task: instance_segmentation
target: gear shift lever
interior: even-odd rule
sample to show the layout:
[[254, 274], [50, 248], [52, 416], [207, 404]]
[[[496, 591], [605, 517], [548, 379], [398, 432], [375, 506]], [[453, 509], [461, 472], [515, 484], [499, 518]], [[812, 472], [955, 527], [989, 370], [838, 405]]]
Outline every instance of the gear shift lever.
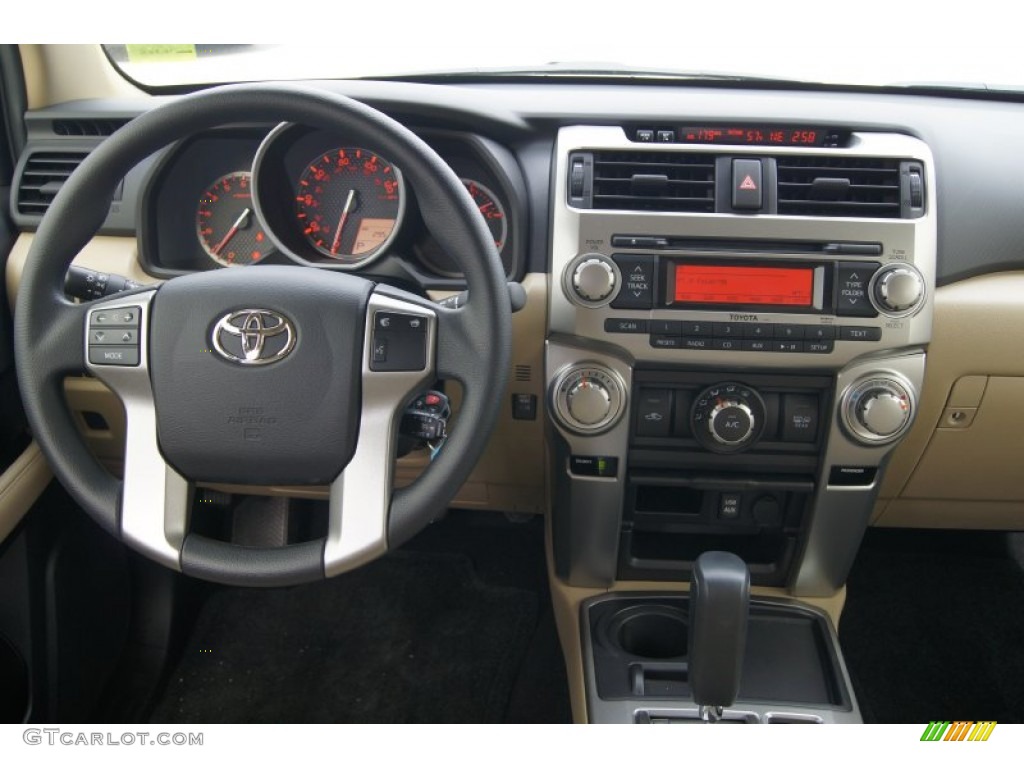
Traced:
[[701, 554], [694, 564], [689, 601], [688, 666], [690, 686], [702, 720], [712, 722], [721, 719], [724, 708], [733, 704], [737, 696], [746, 640], [750, 578], [748, 568], [741, 558], [731, 553], [713, 551]]

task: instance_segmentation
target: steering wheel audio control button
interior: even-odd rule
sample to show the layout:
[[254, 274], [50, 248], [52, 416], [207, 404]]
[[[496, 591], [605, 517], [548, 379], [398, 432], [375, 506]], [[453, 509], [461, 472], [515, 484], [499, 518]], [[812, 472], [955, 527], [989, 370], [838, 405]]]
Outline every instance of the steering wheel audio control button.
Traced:
[[89, 362], [93, 364], [121, 366], [139, 366], [139, 348], [129, 346], [107, 346], [89, 345]]
[[104, 326], [105, 327], [124, 327], [137, 328], [139, 325], [139, 319], [141, 312], [141, 308], [137, 307], [123, 307], [123, 308], [104, 310], [98, 310], [91, 313], [89, 321], [90, 327]]
[[88, 359], [91, 364], [117, 366], [138, 366], [140, 362], [140, 342], [139, 333], [141, 308], [135, 306], [95, 310], [90, 313], [87, 341]]
[[426, 364], [426, 332], [428, 320], [425, 316], [390, 312], [376, 312], [374, 316], [370, 366], [370, 370], [375, 372], [396, 371], [422, 371]]

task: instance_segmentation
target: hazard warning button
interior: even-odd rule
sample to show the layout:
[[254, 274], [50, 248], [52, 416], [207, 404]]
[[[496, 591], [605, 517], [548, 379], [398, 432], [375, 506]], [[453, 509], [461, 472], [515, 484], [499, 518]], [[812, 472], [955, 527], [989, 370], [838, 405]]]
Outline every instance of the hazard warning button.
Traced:
[[763, 206], [762, 179], [762, 165], [761, 160], [753, 159], [734, 159], [732, 166], [732, 204], [734, 209], [749, 210], [760, 210]]

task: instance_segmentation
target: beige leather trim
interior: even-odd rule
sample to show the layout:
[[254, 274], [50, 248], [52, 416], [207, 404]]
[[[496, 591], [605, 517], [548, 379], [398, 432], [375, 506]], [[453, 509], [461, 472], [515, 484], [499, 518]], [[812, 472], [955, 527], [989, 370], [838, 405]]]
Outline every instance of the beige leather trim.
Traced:
[[[1020, 483], [1020, 436], [1024, 422], [1024, 356], [1014, 351], [1015, 329], [1024, 328], [1024, 272], [1010, 272], [977, 277], [937, 289], [932, 341], [929, 347], [925, 381], [916, 424], [894, 454], [884, 480], [874, 518], [875, 525], [890, 526], [967, 528], [1024, 528], [1024, 483]], [[967, 408], [959, 429], [952, 426], [950, 408]]]
[[144, 92], [132, 85], [113, 68], [98, 44], [60, 44], [32, 45], [22, 44], [20, 50], [25, 78], [29, 109], [35, 109], [71, 100], [93, 98], [139, 98], [148, 96]]
[[33, 442], [22, 454], [0, 477], [0, 542], [4, 541], [39, 497], [52, 478], [50, 468], [37, 444]]

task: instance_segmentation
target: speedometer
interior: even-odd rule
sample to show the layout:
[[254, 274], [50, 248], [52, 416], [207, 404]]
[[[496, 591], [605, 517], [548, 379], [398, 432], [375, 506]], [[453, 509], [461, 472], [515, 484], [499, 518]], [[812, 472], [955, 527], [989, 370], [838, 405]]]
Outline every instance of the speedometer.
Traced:
[[384, 251], [396, 235], [404, 210], [404, 188], [401, 173], [394, 165], [378, 154], [362, 148], [342, 147], [322, 153], [307, 163], [299, 180], [296, 197], [296, 217], [304, 237], [319, 253], [331, 259], [350, 264], [361, 263]]

